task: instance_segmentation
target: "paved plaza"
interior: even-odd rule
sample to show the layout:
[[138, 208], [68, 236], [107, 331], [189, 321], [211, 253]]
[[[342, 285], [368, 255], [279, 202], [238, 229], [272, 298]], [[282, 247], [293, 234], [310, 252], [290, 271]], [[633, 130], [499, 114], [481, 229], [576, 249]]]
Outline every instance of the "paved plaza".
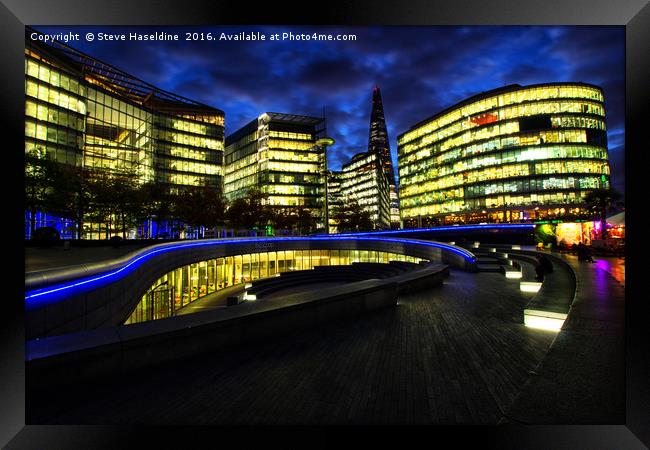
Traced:
[[[27, 388], [27, 424], [182, 424], [484, 424], [515, 423], [624, 423], [624, 405], [617, 400], [624, 387], [624, 356], [617, 346], [622, 343], [624, 260], [600, 259], [595, 264], [579, 263], [574, 256], [564, 256], [582, 278], [568, 329], [560, 333], [524, 327], [522, 310], [533, 294], [520, 292], [518, 280], [507, 279], [500, 273], [469, 273], [454, 269], [441, 287], [400, 297], [398, 306], [257, 343], [219, 351], [111, 379], [38, 393]], [[561, 394], [591, 396], [600, 403], [587, 411], [577, 402], [562, 404]]]
[[498, 423], [548, 349], [556, 333], [529, 329], [522, 324], [523, 308], [527, 299], [519, 290], [518, 283], [506, 280], [501, 274], [453, 272], [441, 288], [399, 298], [399, 306], [350, 320], [298, 333], [253, 346], [215, 353], [92, 386], [77, 386], [72, 390], [28, 396], [28, 423], [128, 424], [211, 424], [446, 423]]

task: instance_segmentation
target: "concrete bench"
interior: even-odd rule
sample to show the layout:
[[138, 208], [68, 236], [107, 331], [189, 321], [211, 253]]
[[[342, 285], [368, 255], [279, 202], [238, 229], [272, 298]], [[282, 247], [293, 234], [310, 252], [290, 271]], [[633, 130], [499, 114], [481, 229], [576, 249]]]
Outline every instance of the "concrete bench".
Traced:
[[530, 256], [532, 255], [520, 254], [514, 251], [509, 254], [509, 258], [521, 268], [522, 277], [521, 275], [520, 289], [525, 292], [537, 292], [543, 279], [543, 275], [539, 279], [540, 271], [539, 273], [540, 262], [536, 255]]
[[545, 273], [544, 280], [536, 294], [525, 307], [524, 312], [524, 321], [526, 325], [531, 326], [555, 330], [559, 330], [562, 326], [568, 314], [575, 296], [576, 288], [576, 278], [572, 268], [564, 261], [558, 258], [546, 256], [553, 267], [553, 271]]
[[336, 280], [340, 280], [348, 282], [366, 279], [385, 278], [397, 275], [407, 269], [403, 267], [396, 267], [392, 265], [379, 263], [354, 263], [350, 266], [317, 266], [312, 270], [303, 270], [288, 272], [282, 272], [279, 277], [271, 277], [253, 281], [246, 291], [246, 295], [255, 295], [258, 297], [286, 288], [288, 284], [294, 285]]
[[421, 270], [424, 266], [420, 264], [392, 260], [389, 264], [365, 262], [356, 262], [351, 265], [323, 266], [317, 266], [312, 270], [306, 270], [290, 272], [284, 272], [278, 277], [254, 281], [242, 296], [243, 300], [259, 299], [287, 288], [302, 284], [311, 284], [335, 281], [351, 282], [366, 279], [380, 279], [394, 277], [417, 270]]
[[500, 266], [502, 271], [506, 278], [513, 279], [519, 279], [523, 277], [523, 274], [521, 265], [515, 261], [509, 260], [510, 264]]
[[398, 287], [398, 294], [401, 295], [432, 288], [443, 284], [443, 279], [449, 276], [449, 266], [442, 264], [431, 264], [421, 268], [389, 279], [396, 282]]
[[242, 344], [255, 342], [301, 329], [308, 329], [323, 323], [355, 317], [373, 310], [397, 305], [397, 282], [386, 280], [366, 280], [307, 293], [296, 294], [261, 302], [250, 302], [242, 304], [235, 308], [226, 308], [136, 324], [74, 333], [32, 340], [26, 343], [26, 372], [28, 382], [41, 386], [74, 383], [85, 379], [124, 374], [141, 368]]
[[354, 263], [350, 266], [319, 266], [315, 268], [315, 270], [328, 271], [360, 271], [360, 270], [368, 272], [375, 273], [379, 276], [390, 276], [399, 274], [409, 270], [412, 270], [417, 267], [409, 268], [397, 265], [380, 263]]
[[244, 294], [243, 300], [252, 299], [252, 295], [257, 299], [282, 290], [299, 285], [323, 283], [327, 282], [340, 281], [347, 283], [371, 279], [371, 278], [363, 274], [346, 273], [346, 274], [323, 273], [323, 274], [314, 273], [311, 277], [303, 277], [296, 279], [279, 279], [278, 282], [266, 284], [248, 289]]
[[418, 266], [429, 264], [429, 261], [422, 261], [419, 263], [415, 263], [404, 261], [397, 261], [393, 260], [388, 263], [390, 265], [402, 267], [406, 269], [410, 270], [418, 268]]

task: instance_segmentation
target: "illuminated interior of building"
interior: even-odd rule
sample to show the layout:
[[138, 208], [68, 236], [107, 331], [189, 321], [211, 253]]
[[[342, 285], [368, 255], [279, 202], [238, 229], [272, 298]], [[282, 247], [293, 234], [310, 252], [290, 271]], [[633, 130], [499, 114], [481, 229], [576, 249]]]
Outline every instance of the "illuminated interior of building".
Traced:
[[609, 166], [602, 89], [582, 83], [551, 83], [531, 86], [510, 85], [472, 97], [416, 125], [398, 137], [401, 217], [407, 227], [456, 223], [513, 222], [562, 217], [586, 217], [588, 212], [582, 199], [589, 190], [609, 187]]
[[[224, 139], [224, 112], [219, 110], [162, 90], [63, 44], [56, 41], [50, 45], [27, 38], [25, 50], [25, 152], [62, 163], [112, 173], [129, 174], [139, 183], [155, 181], [165, 184], [172, 190], [182, 189], [186, 186], [210, 186], [220, 190], [222, 184]], [[48, 218], [40, 213], [41, 225], [47, 225]]]
[[339, 194], [341, 203], [349, 199], [355, 199], [361, 208], [369, 213], [375, 229], [390, 229], [390, 191], [389, 182], [383, 169], [382, 161], [379, 155], [375, 153], [366, 152], [355, 155], [349, 163], [343, 164], [340, 176], [341, 181]]
[[390, 222], [391, 228], [399, 228], [400, 224], [399, 205], [399, 200], [393, 166], [382, 98], [379, 86], [373, 87], [372, 106], [370, 119], [368, 153], [378, 155], [381, 161], [384, 173], [389, 185], [390, 217]]
[[327, 183], [328, 207], [330, 212], [329, 217], [329, 233], [339, 233], [338, 225], [338, 221], [333, 217], [336, 210], [343, 204], [341, 196], [342, 171], [328, 171]]
[[244, 197], [253, 187], [268, 195], [268, 204], [280, 207], [304, 205], [321, 222], [320, 227], [324, 225], [325, 179], [324, 175], [325, 161], [324, 149], [317, 144], [317, 140], [325, 136], [325, 119], [298, 115], [274, 113], [265, 113], [226, 138], [224, 189], [225, 197], [230, 201]]
[[129, 324], [169, 317], [183, 307], [205, 296], [229, 287], [262, 278], [274, 276], [278, 273], [297, 270], [308, 270], [317, 266], [340, 265], [349, 265], [356, 262], [388, 263], [390, 261], [403, 261], [417, 263], [424, 260], [416, 257], [394, 253], [365, 250], [291, 250], [237, 255], [202, 261], [180, 267], [160, 277], [143, 296], [140, 302], [124, 324]]

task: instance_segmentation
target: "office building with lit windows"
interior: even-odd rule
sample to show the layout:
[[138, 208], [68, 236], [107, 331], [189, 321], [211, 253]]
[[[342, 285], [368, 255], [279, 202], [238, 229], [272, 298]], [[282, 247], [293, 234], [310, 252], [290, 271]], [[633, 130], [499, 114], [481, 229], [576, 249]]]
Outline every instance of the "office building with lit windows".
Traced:
[[365, 152], [356, 155], [346, 164], [342, 166], [340, 177], [339, 201], [344, 203], [350, 199], [356, 200], [361, 209], [369, 213], [375, 229], [389, 229], [391, 225], [390, 214], [390, 186], [389, 181], [384, 171], [381, 156], [375, 153]]
[[[141, 183], [156, 181], [169, 187], [170, 191], [176, 191], [187, 186], [209, 186], [220, 190], [222, 186], [224, 138], [224, 112], [155, 87], [122, 71], [59, 42], [47, 44], [27, 38], [25, 49], [25, 152], [29, 154], [84, 168], [132, 175]], [[51, 225], [53, 219], [41, 213], [38, 219], [41, 225]]]
[[327, 206], [329, 210], [329, 233], [338, 233], [338, 221], [332, 217], [335, 213], [343, 204], [341, 194], [341, 186], [343, 179], [343, 171], [327, 171], [327, 194], [328, 202]]
[[610, 187], [603, 91], [599, 87], [578, 82], [561, 82], [525, 86], [512, 85], [479, 94], [448, 108], [417, 124], [398, 136], [398, 157], [401, 217], [406, 227], [456, 223], [510, 222], [589, 217], [583, 198], [591, 190]]
[[303, 206], [311, 212], [317, 220], [317, 228], [323, 228], [325, 217], [325, 149], [317, 143], [326, 134], [326, 120], [322, 118], [290, 114], [268, 112], [261, 114], [258, 118], [226, 137], [224, 160], [225, 164], [224, 185], [224, 193], [227, 200], [231, 201], [244, 197], [252, 189], [258, 189], [268, 196], [267, 202], [271, 205], [280, 208], [295, 206]]

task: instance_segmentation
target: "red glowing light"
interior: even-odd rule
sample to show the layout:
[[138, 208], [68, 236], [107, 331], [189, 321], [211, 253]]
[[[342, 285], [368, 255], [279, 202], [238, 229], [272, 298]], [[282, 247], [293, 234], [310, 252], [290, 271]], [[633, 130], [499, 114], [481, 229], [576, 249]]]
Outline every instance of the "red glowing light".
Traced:
[[478, 115], [471, 118], [470, 119], [471, 122], [477, 125], [483, 125], [497, 121], [497, 115], [495, 114], [486, 113], [484, 114]]

